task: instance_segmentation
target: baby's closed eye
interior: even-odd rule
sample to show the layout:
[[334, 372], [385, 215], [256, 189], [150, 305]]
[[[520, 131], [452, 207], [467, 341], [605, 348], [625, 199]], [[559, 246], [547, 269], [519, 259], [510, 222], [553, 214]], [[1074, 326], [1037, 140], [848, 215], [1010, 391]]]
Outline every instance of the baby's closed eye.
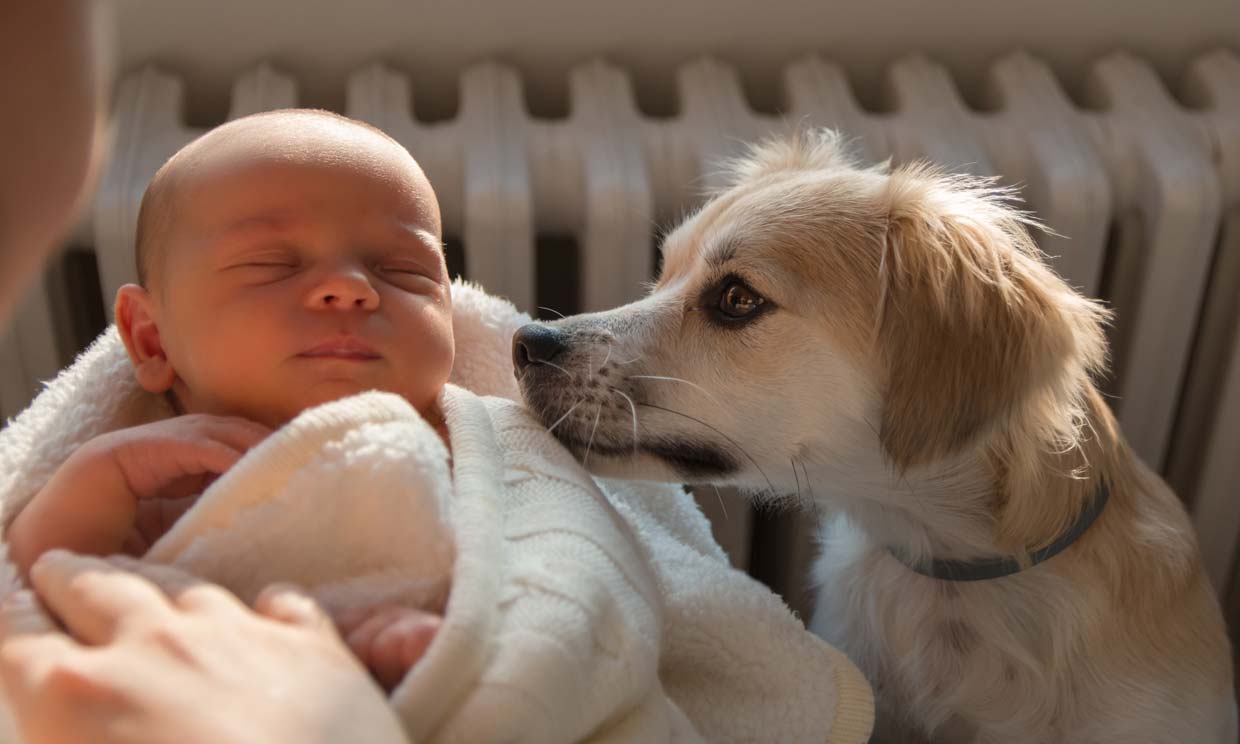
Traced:
[[295, 274], [301, 267], [302, 262], [300, 256], [288, 246], [275, 249], [245, 252], [231, 257], [224, 265], [223, 269], [226, 273], [236, 275], [246, 281], [266, 282], [278, 280]]

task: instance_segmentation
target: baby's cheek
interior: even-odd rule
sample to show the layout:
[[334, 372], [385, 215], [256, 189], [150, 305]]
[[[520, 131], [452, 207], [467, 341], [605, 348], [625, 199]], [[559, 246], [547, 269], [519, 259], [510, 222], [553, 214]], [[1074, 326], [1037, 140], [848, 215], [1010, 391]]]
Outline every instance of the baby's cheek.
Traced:
[[214, 339], [209, 343], [203, 343], [201, 351], [186, 366], [186, 373], [180, 377], [180, 386], [184, 391], [186, 412], [205, 413], [223, 416], [237, 416], [277, 428], [293, 418], [306, 406], [302, 399], [305, 388], [286, 370], [281, 369], [276, 360], [272, 360], [270, 349], [263, 351], [251, 343], [238, 343], [228, 347]]
[[412, 361], [415, 371], [411, 395], [420, 399], [415, 405], [420, 411], [423, 403], [428, 404], [433, 403], [450, 377], [454, 363], [455, 351], [454, 339], [450, 331], [437, 334], [429, 338], [418, 356]]

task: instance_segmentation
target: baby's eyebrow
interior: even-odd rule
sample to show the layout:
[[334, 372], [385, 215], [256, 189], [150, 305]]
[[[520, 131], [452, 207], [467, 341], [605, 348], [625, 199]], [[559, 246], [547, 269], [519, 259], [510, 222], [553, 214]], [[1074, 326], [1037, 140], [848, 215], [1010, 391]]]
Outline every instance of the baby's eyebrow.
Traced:
[[442, 253], [445, 249], [443, 242], [430, 231], [414, 223], [396, 222], [393, 226], [394, 231], [400, 238], [407, 238], [411, 237], [424, 244]]
[[235, 221], [215, 232], [211, 237], [211, 241], [216, 241], [239, 234], [255, 231], [278, 231], [286, 229], [298, 220], [298, 216], [294, 212], [281, 210], [248, 216]]

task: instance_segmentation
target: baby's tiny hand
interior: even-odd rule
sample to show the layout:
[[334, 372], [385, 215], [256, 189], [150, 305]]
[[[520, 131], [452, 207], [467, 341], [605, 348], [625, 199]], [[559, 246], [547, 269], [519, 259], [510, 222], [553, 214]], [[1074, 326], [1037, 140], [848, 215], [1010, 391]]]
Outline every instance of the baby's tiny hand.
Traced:
[[178, 499], [201, 491], [209, 480], [227, 471], [243, 454], [271, 432], [266, 427], [244, 419], [200, 414], [192, 414], [107, 433], [84, 444], [55, 472], [47, 484], [17, 516], [9, 530], [10, 555], [24, 575], [40, 554], [56, 547], [87, 554], [106, 555], [119, 552], [128, 545], [149, 542], [171, 523], [162, 516], [180, 514], [175, 510], [141, 508], [150, 499]]
[[104, 434], [82, 448], [94, 448], [94, 456], [108, 459], [123, 479], [134, 501], [157, 498], [180, 498], [201, 489], [204, 480], [224, 473], [251, 448], [271, 433], [269, 428], [246, 419], [205, 414], [189, 414]]
[[412, 666], [423, 657], [442, 624], [442, 617], [430, 612], [397, 605], [382, 605], [344, 615], [336, 619], [338, 630], [351, 650], [366, 666], [388, 693], [401, 681]]

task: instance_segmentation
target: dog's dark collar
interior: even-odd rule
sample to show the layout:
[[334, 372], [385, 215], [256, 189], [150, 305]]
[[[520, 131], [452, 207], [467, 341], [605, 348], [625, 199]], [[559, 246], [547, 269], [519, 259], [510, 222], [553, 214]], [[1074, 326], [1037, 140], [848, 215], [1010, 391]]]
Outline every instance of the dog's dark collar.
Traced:
[[[1000, 578], [1020, 572], [1024, 567], [1014, 559], [988, 559], [973, 561], [935, 560], [917, 562], [909, 560], [897, 550], [889, 548], [889, 552], [910, 569], [925, 576], [947, 581], [968, 582]], [[1103, 510], [1109, 498], [1109, 489], [1105, 481], [1100, 486], [1093, 500], [1086, 507], [1071, 527], [1050, 544], [1030, 554], [1030, 566], [1046, 561], [1066, 549], [1087, 531]]]

